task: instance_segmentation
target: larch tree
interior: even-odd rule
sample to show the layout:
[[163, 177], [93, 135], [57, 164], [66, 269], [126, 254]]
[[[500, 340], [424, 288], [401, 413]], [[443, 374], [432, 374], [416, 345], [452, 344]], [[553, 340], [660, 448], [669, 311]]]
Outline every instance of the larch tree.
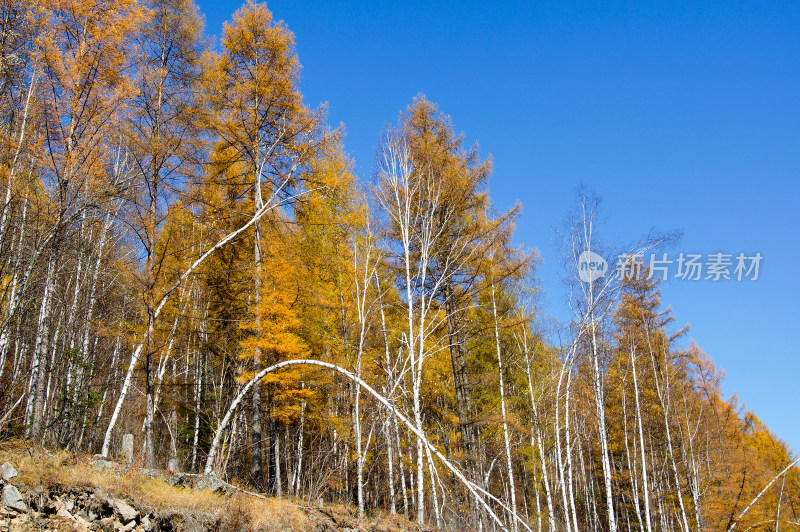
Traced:
[[[272, 15], [265, 5], [250, 1], [234, 14], [232, 22], [223, 27], [222, 52], [215, 60], [208, 81], [216, 118], [213, 125], [215, 135], [228, 164], [238, 163], [240, 169], [247, 177], [250, 189], [249, 202], [254, 213], [266, 207], [292, 203], [293, 196], [302, 188], [302, 170], [313, 158], [319, 138], [320, 114], [304, 107], [298, 87], [300, 67], [294, 49], [293, 37], [283, 23], [273, 21]], [[262, 446], [262, 391], [259, 383], [253, 389], [252, 428], [252, 480], [261, 486], [263, 475]], [[254, 223], [253, 254], [253, 304], [257, 309], [262, 306], [265, 261], [262, 222]], [[260, 314], [256, 313], [253, 332], [256, 337], [252, 358], [254, 371], [259, 372], [262, 364], [262, 350], [258, 343], [262, 328]]]
[[[124, 0], [119, 2], [88, 1], [43, 2], [34, 9], [34, 15], [45, 28], [38, 36], [35, 45], [35, 59], [43, 77], [37, 93], [42, 110], [43, 144], [41, 180], [49, 195], [50, 227], [40, 243], [41, 252], [58, 250], [63, 238], [73, 223], [88, 209], [113, 199], [117, 190], [126, 183], [113, 182], [106, 165], [113, 156], [109, 151], [133, 89], [130, 79], [136, 47], [132, 37], [148, 14], [135, 0]], [[48, 351], [53, 308], [52, 301], [58, 259], [48, 252], [49, 260], [41, 306], [39, 330], [33, 355], [33, 375], [28, 410], [31, 419], [30, 436], [35, 439], [41, 436], [43, 416], [45, 355]], [[17, 299], [25, 292], [23, 287], [17, 294]], [[25, 287], [27, 278], [19, 284]]]
[[165, 224], [167, 207], [175, 202], [176, 194], [185, 188], [185, 182], [193, 178], [192, 169], [196, 168], [198, 136], [196, 131], [199, 120], [198, 104], [200, 64], [203, 52], [201, 45], [202, 19], [192, 0], [155, 0], [148, 4], [152, 17], [136, 36], [141, 55], [137, 65], [137, 88], [127, 126], [131, 158], [135, 173], [127, 195], [124, 216], [138, 238], [143, 253], [141, 278], [144, 312], [143, 347], [137, 357], [144, 360], [146, 406], [144, 451], [146, 467], [155, 468], [154, 432], [155, 412], [155, 372], [160, 345], [169, 343], [170, 339], [157, 339], [155, 313], [159, 300], [159, 278], [173, 245], [168, 236], [162, 234]]

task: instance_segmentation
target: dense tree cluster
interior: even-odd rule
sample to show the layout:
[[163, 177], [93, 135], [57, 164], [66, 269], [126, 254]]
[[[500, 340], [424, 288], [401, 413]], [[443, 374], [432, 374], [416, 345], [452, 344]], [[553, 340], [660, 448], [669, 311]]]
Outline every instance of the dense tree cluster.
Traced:
[[434, 104], [419, 95], [383, 135], [372, 180], [360, 185], [344, 150], [341, 132], [327, 126], [325, 112], [305, 105], [298, 87], [300, 68], [291, 32], [260, 3], [246, 3], [225, 26], [220, 44], [209, 43], [202, 37], [202, 16], [190, 0], [7, 0], [0, 4], [0, 425], [2, 438], [22, 437], [41, 445], [114, 456], [127, 432], [136, 435], [138, 464], [216, 474], [273, 495], [357, 505], [360, 516], [381, 509], [446, 529], [578, 530], [776, 530], [800, 522], [800, 474], [789, 449], [754, 416], [720, 393], [720, 373], [698, 347], [679, 348], [655, 279], [606, 277], [585, 284], [577, 278], [576, 254], [597, 246], [593, 207], [585, 196], [563, 239], [573, 319], [558, 335], [544, 334], [533, 282], [537, 257], [511, 244], [518, 207], [503, 213], [492, 208], [487, 190], [492, 164], [470, 148]]

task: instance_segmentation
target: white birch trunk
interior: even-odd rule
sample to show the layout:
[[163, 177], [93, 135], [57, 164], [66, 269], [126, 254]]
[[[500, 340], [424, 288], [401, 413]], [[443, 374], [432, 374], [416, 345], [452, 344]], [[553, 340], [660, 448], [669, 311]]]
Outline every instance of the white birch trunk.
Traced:
[[222, 420], [218, 426], [209, 451], [204, 471], [205, 475], [211, 475], [213, 471], [216, 455], [225, 430], [238, 407], [255, 382], [261, 379], [267, 374], [292, 365], [308, 365], [322, 367], [339, 373], [359, 385], [377, 400], [395, 416], [399, 421], [404, 423], [410, 432], [425, 444], [432, 454], [468, 489], [475, 499], [484, 509], [501, 530], [508, 531], [506, 526], [482, 496], [487, 496], [508, 509], [501, 501], [467, 479], [464, 474], [453, 465], [436, 447], [432, 445], [422, 432], [418, 431], [416, 424], [412, 422], [396, 409], [389, 401], [361, 379], [357, 377], [351, 372], [333, 364], [317, 360], [298, 359], [284, 361], [265, 368], [251, 379], [242, 389], [232, 402]]
[[29, 396], [27, 414], [31, 424], [25, 436], [33, 440], [38, 440], [41, 435], [42, 427], [44, 392], [44, 381], [46, 361], [52, 316], [52, 293], [55, 287], [55, 259], [51, 257], [46, 275], [44, 291], [40, 308], [39, 320], [32, 364], [32, 377], [31, 388]]
[[[213, 245], [192, 263], [160, 298], [152, 319], [157, 320], [169, 299], [188, 277], [209, 257], [221, 248], [237, 239], [268, 213], [279, 205], [277, 202], [267, 202], [250, 220], [241, 227], [228, 234]], [[103, 456], [108, 456], [112, 434], [128, 392], [134, 371], [148, 338], [144, 337], [134, 349], [125, 379], [105, 434], [102, 449]], [[283, 187], [281, 185], [276, 193]]]
[[[544, 484], [546, 500], [548, 511], [548, 528], [551, 532], [555, 532], [555, 519], [553, 503], [548, 475], [548, 469], [546, 464], [538, 412], [537, 403], [533, 387], [532, 372], [527, 340], [527, 332], [523, 326], [521, 350], [525, 358], [527, 383], [528, 383], [529, 396], [533, 413], [534, 421], [531, 439], [532, 448], [534, 443], [534, 433], [536, 446], [540, 460], [540, 464], [542, 471], [542, 480]], [[537, 486], [537, 513], [539, 512], [538, 485]], [[541, 530], [541, 523], [539, 527]]]
[[516, 513], [517, 506], [516, 501], [516, 488], [514, 479], [512, 459], [505, 400], [505, 390], [503, 370], [503, 364], [499, 332], [499, 328], [496, 303], [495, 298], [495, 287], [493, 282], [491, 288], [494, 323], [496, 354], [498, 363], [499, 383], [501, 411], [507, 468], [511, 507], [513, 508], [512, 531], [515, 532], [518, 530]]

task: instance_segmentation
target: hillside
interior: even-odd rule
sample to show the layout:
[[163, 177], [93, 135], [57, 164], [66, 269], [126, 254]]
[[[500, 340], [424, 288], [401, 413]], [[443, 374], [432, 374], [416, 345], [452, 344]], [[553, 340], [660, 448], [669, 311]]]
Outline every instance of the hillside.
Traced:
[[208, 487], [198, 486], [199, 477], [188, 477], [183, 474], [149, 471], [125, 466], [111, 461], [61, 452], [55, 453], [20, 443], [4, 442], [0, 447], [0, 470], [6, 478], [2, 479], [3, 495], [0, 505], [0, 530], [23, 531], [176, 531], [195, 532], [210, 531], [242, 532], [246, 531], [347, 532], [395, 532], [421, 530], [399, 516], [373, 516], [359, 523], [356, 509], [341, 506], [311, 507], [301, 500], [268, 498], [244, 492], [229, 484], [220, 483], [215, 491]]

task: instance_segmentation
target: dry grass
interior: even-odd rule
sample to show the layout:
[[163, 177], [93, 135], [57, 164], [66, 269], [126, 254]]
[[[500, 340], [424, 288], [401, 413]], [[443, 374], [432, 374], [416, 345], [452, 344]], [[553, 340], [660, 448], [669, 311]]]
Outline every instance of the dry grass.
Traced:
[[291, 530], [298, 531], [311, 529], [311, 522], [303, 510], [291, 501], [282, 499], [259, 499], [245, 494], [237, 493], [231, 496], [213, 493], [209, 491], [172, 486], [160, 479], [153, 479], [133, 468], [124, 474], [113, 470], [99, 470], [91, 464], [88, 456], [77, 456], [64, 452], [50, 452], [23, 442], [0, 442], [0, 462], [10, 461], [18, 469], [17, 483], [33, 488], [47, 488], [55, 485], [89, 487], [102, 487], [110, 493], [130, 499], [139, 504], [159, 510], [183, 514], [206, 514], [214, 517], [218, 529], [227, 531], [242, 530]]

